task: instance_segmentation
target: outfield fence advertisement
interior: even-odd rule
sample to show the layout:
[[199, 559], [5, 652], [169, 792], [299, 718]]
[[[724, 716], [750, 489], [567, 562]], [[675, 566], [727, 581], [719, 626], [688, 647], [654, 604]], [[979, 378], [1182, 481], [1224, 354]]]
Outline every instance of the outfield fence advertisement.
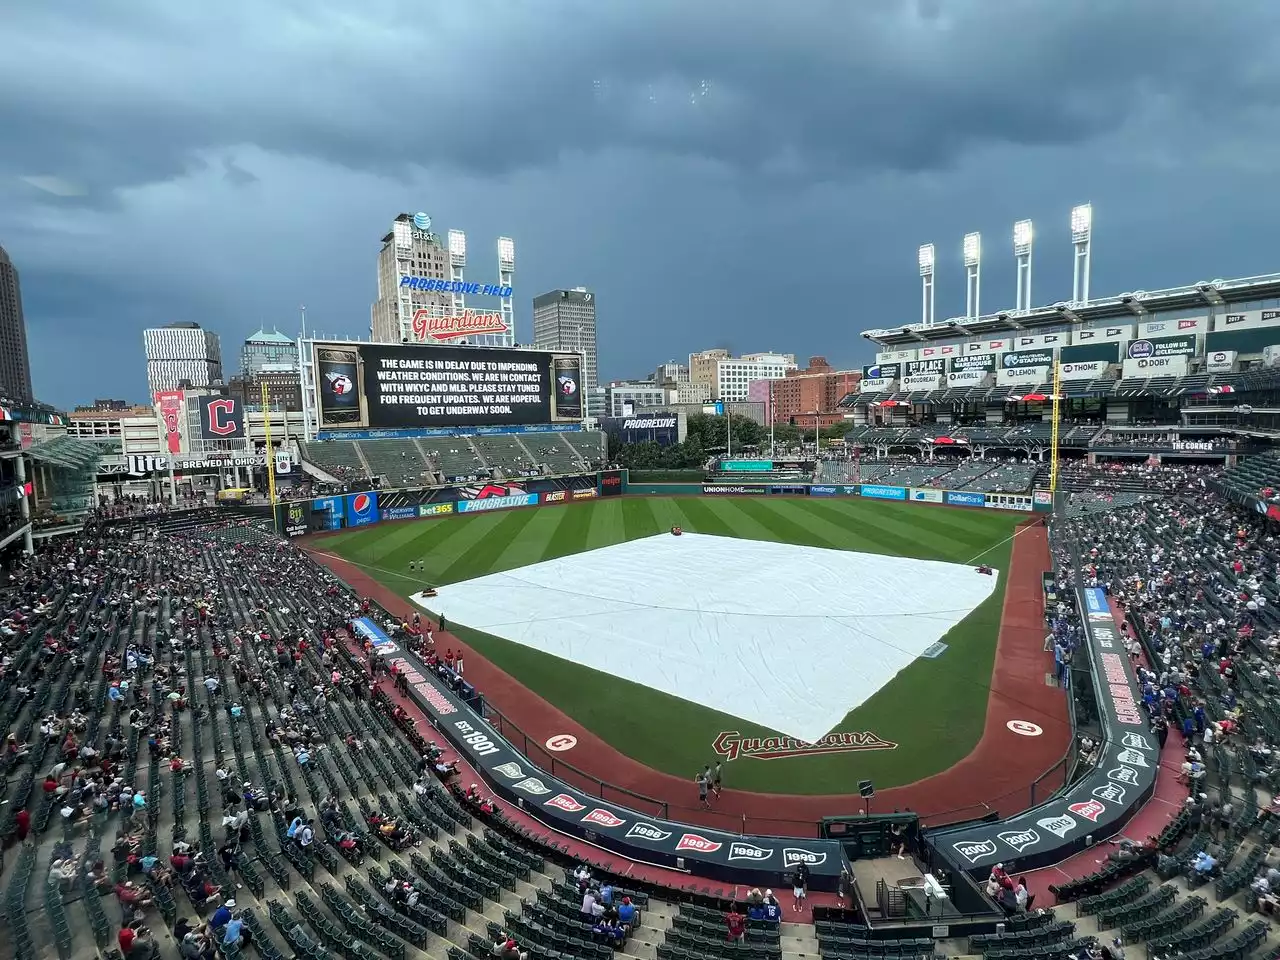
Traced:
[[[834, 891], [845, 863], [841, 843], [831, 840], [747, 836], [669, 821], [609, 802], [579, 790], [535, 766], [474, 709], [436, 681], [427, 668], [410, 653], [404, 652], [397, 662], [404, 668], [410, 694], [442, 735], [477, 770], [493, 792], [551, 829], [641, 862], [668, 867], [715, 880], [747, 886], [778, 885], [781, 877], [803, 862], [809, 867], [812, 889]], [[430, 601], [416, 597], [424, 607]]]
[[1004, 863], [1009, 873], [1019, 873], [1063, 861], [1092, 844], [1116, 835], [1153, 793], [1160, 754], [1159, 743], [1150, 730], [1133, 666], [1125, 649], [1105, 592], [1095, 587], [1080, 590], [1079, 605], [1084, 614], [1085, 634], [1095, 666], [1094, 679], [1103, 733], [1099, 763], [1081, 779], [1048, 802], [1009, 819], [932, 831], [929, 842], [947, 859], [978, 878], [985, 878], [993, 864]]

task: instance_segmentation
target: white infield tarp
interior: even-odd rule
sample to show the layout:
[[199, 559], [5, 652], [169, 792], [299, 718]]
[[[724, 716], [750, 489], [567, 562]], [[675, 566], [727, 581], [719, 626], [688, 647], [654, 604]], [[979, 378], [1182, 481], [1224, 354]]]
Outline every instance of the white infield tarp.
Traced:
[[679, 697], [806, 742], [816, 742], [994, 592], [998, 578], [963, 565], [688, 533], [644, 538], [442, 587], [435, 598], [414, 600], [454, 622]]

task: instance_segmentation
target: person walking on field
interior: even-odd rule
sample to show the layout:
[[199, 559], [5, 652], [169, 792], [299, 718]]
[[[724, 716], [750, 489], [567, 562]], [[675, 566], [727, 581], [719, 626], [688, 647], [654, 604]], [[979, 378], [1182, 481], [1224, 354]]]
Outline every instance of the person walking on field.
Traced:
[[717, 799], [721, 796], [722, 788], [722, 763], [717, 760], [712, 775], [712, 789]]
[[705, 771], [699, 772], [695, 778], [695, 782], [698, 788], [700, 806], [703, 808], [709, 808], [708, 797], [709, 780]]

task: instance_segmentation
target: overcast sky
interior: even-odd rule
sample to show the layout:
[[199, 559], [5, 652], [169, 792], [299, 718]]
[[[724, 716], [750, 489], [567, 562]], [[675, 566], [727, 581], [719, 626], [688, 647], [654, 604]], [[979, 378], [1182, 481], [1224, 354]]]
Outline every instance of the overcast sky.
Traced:
[[0, 0], [0, 241], [21, 270], [37, 395], [64, 408], [99, 397], [146, 398], [140, 330], [149, 325], [191, 319], [220, 332], [229, 369], [238, 364], [239, 340], [261, 325], [295, 334], [304, 302], [313, 328], [332, 335], [366, 336], [379, 241], [397, 212], [429, 212], [438, 228], [468, 232], [471, 280], [496, 281], [496, 237], [515, 238], [517, 339], [531, 340], [531, 298], [546, 289], [584, 284], [597, 293], [602, 377], [635, 376], [702, 347], [823, 354], [839, 366], [868, 360], [860, 330], [918, 319], [917, 245], [938, 244], [938, 317], [963, 313], [962, 234], [978, 229], [984, 236], [983, 311], [1013, 306], [1012, 222], [1026, 216], [1037, 223], [1033, 299], [1048, 304], [1070, 296], [1069, 208], [1085, 200], [1095, 204], [1094, 296], [1278, 271], [1276, 90], [1280, 88], [1280, 5], [1273, 0], [796, 0], [786, 5], [755, 0], [362, 0], [228, 0], [212, 6], [141, 0], [70, 0], [49, 4]]

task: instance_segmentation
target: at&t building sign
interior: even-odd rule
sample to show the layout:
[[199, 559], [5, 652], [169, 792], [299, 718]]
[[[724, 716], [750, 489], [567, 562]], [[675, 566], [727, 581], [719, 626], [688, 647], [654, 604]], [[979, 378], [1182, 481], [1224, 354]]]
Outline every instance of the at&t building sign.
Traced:
[[[399, 338], [401, 342], [434, 343], [445, 342], [473, 346], [510, 347], [515, 345], [513, 290], [515, 247], [512, 238], [500, 237], [497, 241], [497, 283], [472, 282], [465, 277], [468, 260], [467, 238], [463, 230], [449, 229], [445, 244], [432, 230], [433, 220], [426, 212], [397, 217], [396, 229], [397, 294]], [[412, 274], [413, 248], [420, 243], [446, 247], [445, 275], [425, 276]], [[486, 307], [478, 310], [468, 303], [468, 297], [494, 298], [498, 301], [496, 308]]]

